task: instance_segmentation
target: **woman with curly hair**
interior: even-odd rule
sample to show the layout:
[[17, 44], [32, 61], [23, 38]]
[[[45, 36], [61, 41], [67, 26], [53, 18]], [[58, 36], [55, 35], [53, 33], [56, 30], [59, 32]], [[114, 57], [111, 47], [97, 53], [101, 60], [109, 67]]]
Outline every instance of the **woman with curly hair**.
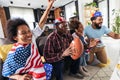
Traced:
[[[38, 51], [36, 46], [35, 39], [41, 34], [42, 30], [41, 30], [43, 27], [47, 19], [47, 17], [54, 2], [54, 0], [48, 0], [48, 6], [46, 10], [41, 18], [39, 23], [39, 27], [36, 27], [31, 33], [31, 31], [27, 23], [22, 19], [18, 18], [14, 19], [10, 19], [7, 24], [7, 34], [8, 39], [14, 43], [12, 48], [9, 52], [4, 64], [3, 67], [2, 75], [11, 79], [20, 80], [48, 80], [50, 76], [50, 71], [52, 70], [52, 66], [48, 64], [44, 66], [42, 63], [41, 57]], [[46, 66], [49, 66], [49, 72], [46, 68]]]

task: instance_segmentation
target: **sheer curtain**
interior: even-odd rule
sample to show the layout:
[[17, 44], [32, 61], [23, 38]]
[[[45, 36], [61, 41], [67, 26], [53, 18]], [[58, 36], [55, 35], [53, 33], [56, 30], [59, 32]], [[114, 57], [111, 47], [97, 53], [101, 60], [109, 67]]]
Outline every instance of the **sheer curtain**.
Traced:
[[31, 30], [34, 28], [33, 22], [35, 22], [34, 16], [33, 9], [27, 8], [22, 8], [14, 7], [10, 7], [10, 13], [11, 19], [14, 18], [19, 18], [17, 17], [22, 18], [28, 23], [28, 24]]

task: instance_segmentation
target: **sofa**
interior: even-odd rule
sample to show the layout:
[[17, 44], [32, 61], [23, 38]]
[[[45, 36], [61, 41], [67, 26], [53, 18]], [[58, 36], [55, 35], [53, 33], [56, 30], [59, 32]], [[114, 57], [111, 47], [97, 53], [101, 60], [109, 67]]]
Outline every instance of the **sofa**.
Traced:
[[[3, 45], [12, 44], [12, 42], [11, 42], [5, 38], [0, 38], [0, 44], [1, 48]], [[0, 56], [0, 80], [7, 80], [9, 79], [2, 76], [2, 71], [3, 61]], [[0, 54], [2, 54], [1, 52]]]

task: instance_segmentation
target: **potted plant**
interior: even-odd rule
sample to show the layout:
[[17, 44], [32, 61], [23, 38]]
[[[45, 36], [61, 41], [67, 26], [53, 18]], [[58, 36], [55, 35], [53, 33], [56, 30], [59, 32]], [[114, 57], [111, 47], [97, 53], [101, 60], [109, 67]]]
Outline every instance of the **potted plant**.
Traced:
[[112, 14], [114, 17], [112, 25], [112, 31], [116, 33], [120, 33], [120, 10], [117, 10], [113, 9], [112, 12], [113, 10], [113, 14]]
[[96, 3], [94, 2], [90, 2], [92, 3], [87, 3], [83, 6], [87, 7], [88, 6], [97, 7]]

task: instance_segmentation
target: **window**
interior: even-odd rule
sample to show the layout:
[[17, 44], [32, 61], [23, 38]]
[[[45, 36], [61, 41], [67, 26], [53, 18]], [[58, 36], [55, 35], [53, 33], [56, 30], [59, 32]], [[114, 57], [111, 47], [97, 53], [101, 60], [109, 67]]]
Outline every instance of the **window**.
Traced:
[[75, 13], [76, 13], [76, 9], [75, 2], [73, 2], [65, 6], [65, 9], [66, 13], [65, 11], [66, 15], [66, 20], [69, 21], [69, 18], [75, 16], [74, 12]]
[[34, 16], [33, 9], [27, 8], [20, 8], [14, 7], [10, 7], [10, 13], [11, 19], [14, 18], [23, 18], [28, 24], [31, 30], [34, 28], [33, 22], [35, 22]]

